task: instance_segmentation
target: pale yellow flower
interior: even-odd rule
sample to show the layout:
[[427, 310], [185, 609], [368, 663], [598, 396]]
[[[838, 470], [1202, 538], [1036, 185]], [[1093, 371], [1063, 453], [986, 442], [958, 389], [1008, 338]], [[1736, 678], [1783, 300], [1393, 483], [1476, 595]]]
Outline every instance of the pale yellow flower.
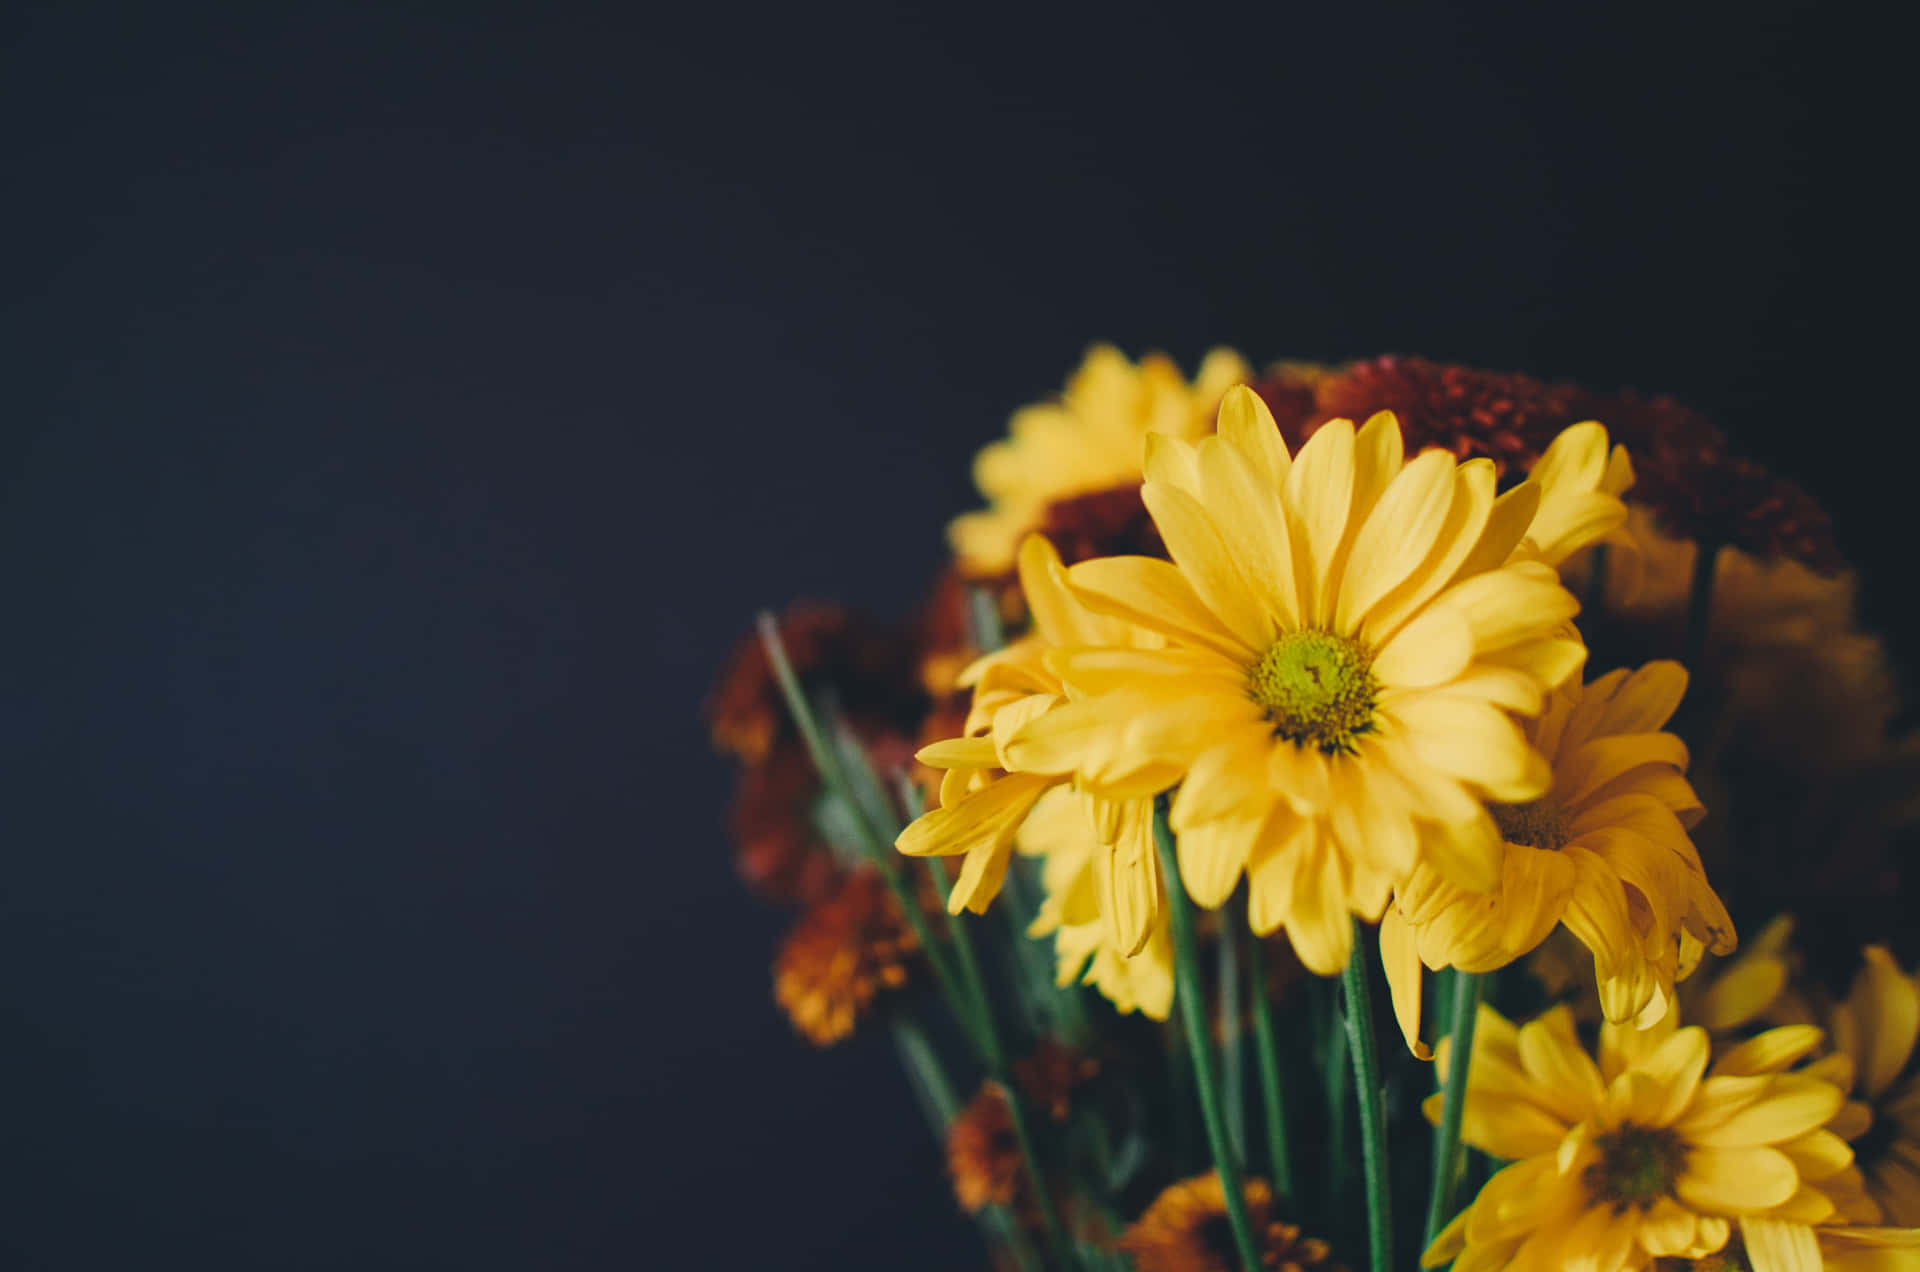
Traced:
[[1852, 1098], [1836, 1130], [1852, 1143], [1874, 1208], [1861, 1215], [1865, 1222], [1886, 1221], [1905, 1226], [1920, 1226], [1920, 1075], [1915, 1048], [1920, 1036], [1920, 974], [1905, 974], [1884, 947], [1870, 946], [1863, 951], [1864, 962], [1846, 997], [1829, 1015], [1829, 1035], [1836, 1053], [1851, 1060]]
[[1047, 506], [1055, 501], [1133, 484], [1141, 478], [1141, 445], [1149, 431], [1190, 439], [1207, 433], [1225, 389], [1252, 377], [1245, 360], [1229, 349], [1209, 351], [1190, 384], [1170, 358], [1150, 353], [1136, 365], [1110, 345], [1091, 349], [1057, 401], [1023, 407], [1012, 418], [1009, 437], [983, 448], [973, 465], [976, 484], [992, 506], [957, 518], [948, 534], [963, 571], [976, 576], [1002, 573], [1014, 565], [1016, 550], [1023, 537], [1041, 525]]
[[1464, 886], [1485, 889], [1499, 881], [1502, 839], [1482, 800], [1523, 803], [1546, 793], [1552, 774], [1508, 713], [1537, 713], [1547, 689], [1577, 671], [1585, 649], [1561, 630], [1578, 605], [1539, 561], [1508, 563], [1539, 508], [1540, 486], [1527, 482], [1497, 500], [1490, 461], [1459, 463], [1437, 449], [1406, 461], [1396, 420], [1382, 413], [1357, 432], [1348, 420], [1328, 422], [1292, 457], [1262, 401], [1239, 387], [1222, 402], [1218, 434], [1196, 444], [1149, 436], [1143, 495], [1173, 562], [1134, 557], [1088, 560], [1067, 572], [1072, 589], [1092, 608], [1163, 635], [1166, 649], [1065, 649], [1055, 662], [1075, 700], [1029, 723], [1008, 743], [1008, 759], [1030, 768], [1075, 770], [1083, 783], [1114, 797], [1147, 798], [1180, 782], [1170, 810], [1183, 885], [1197, 905], [1216, 908], [1248, 876], [1252, 926], [1263, 935], [1284, 926], [1303, 963], [1326, 976], [1348, 961], [1352, 915], [1377, 920], [1392, 889], [1423, 859]]

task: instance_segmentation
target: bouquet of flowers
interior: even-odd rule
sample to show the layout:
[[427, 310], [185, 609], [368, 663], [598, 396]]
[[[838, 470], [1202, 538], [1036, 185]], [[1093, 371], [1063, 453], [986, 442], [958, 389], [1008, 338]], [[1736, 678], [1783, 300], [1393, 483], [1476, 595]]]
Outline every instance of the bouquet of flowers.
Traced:
[[1164, 1270], [1455, 1267], [1459, 1269], [1920, 1269], [1920, 1005], [1901, 857], [1920, 817], [1920, 740], [1898, 733], [1895, 680], [1880, 642], [1856, 629], [1854, 580], [1814, 499], [1736, 452], [1708, 419], [1676, 402], [1404, 358], [1255, 369], [1217, 349], [1190, 380], [1170, 360], [1095, 348], [1055, 400], [1023, 408], [974, 468], [989, 506], [951, 522], [952, 560], [917, 615], [892, 627], [817, 603], [770, 616], [732, 653], [709, 704], [714, 740], [741, 765], [731, 824], [745, 881], [801, 911], [773, 966], [774, 997], [806, 1039], [827, 1047], [868, 1026], [890, 1031], [996, 1267]]

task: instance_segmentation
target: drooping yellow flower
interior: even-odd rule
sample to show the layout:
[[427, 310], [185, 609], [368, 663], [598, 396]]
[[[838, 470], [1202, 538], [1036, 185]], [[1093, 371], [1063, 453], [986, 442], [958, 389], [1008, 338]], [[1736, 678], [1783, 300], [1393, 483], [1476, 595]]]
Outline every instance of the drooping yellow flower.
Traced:
[[[946, 771], [940, 787], [940, 806], [917, 819], [896, 840], [899, 851], [911, 855], [967, 855], [949, 901], [949, 910], [983, 912], [1003, 883], [1014, 839], [1043, 795], [1071, 780], [1067, 767], [1015, 764], [1006, 748], [1022, 727], [1066, 702], [1066, 691], [1053, 665], [1060, 648], [1093, 644], [1147, 649], [1163, 644], [1160, 637], [1089, 611], [1066, 586], [1060, 560], [1043, 536], [1029, 536], [1020, 553], [1020, 579], [1033, 619], [1033, 633], [970, 666], [962, 679], [974, 687], [974, 700], [961, 738], [931, 744], [917, 754], [922, 763]], [[1107, 926], [1106, 943], [1126, 958], [1146, 945], [1160, 914], [1161, 871], [1151, 838], [1149, 802], [1105, 799], [1096, 790], [1082, 787], [1074, 792], [1099, 914]]]
[[1323, 975], [1336, 973], [1349, 957], [1352, 914], [1377, 920], [1392, 890], [1423, 858], [1464, 886], [1486, 889], [1498, 882], [1502, 841], [1482, 799], [1522, 803], [1545, 793], [1552, 775], [1508, 713], [1538, 711], [1545, 689], [1577, 671], [1585, 648], [1559, 632], [1578, 605], [1539, 561], [1508, 563], [1538, 508], [1539, 486], [1526, 482], [1497, 500], [1490, 461], [1459, 463], [1436, 449], [1406, 462], [1395, 418], [1381, 413], [1356, 434], [1350, 421], [1330, 421], [1290, 457], [1267, 408], [1249, 389], [1233, 388], [1222, 403], [1218, 435], [1194, 444], [1150, 435], [1143, 496], [1173, 560], [1126, 557], [1088, 560], [1067, 572], [1072, 589], [1091, 607], [1165, 636], [1166, 649], [1066, 649], [1053, 660], [1075, 700], [1029, 723], [1008, 743], [1008, 759], [1031, 768], [1074, 768], [1081, 781], [1114, 797], [1148, 797], [1180, 781], [1171, 812], [1182, 882], [1198, 905], [1217, 908], [1247, 874], [1252, 927], [1263, 935], [1284, 926], [1304, 964]]
[[[1823, 1127], [1841, 1105], [1840, 1088], [1813, 1076], [1768, 1069], [1781, 1054], [1791, 1063], [1818, 1042], [1819, 1030], [1772, 1030], [1727, 1053], [1709, 1070], [1709, 1040], [1702, 1028], [1657, 1027], [1642, 1030], [1604, 1025], [1596, 1064], [1579, 1043], [1570, 1012], [1561, 1007], [1518, 1029], [1495, 1010], [1481, 1006], [1469, 1074], [1462, 1135], [1466, 1142], [1513, 1163], [1494, 1175], [1466, 1211], [1449, 1223], [1421, 1259], [1430, 1268], [1454, 1259], [1456, 1271], [1591, 1269], [1595, 1272], [1641, 1269], [1658, 1257], [1700, 1258], [1725, 1248], [1737, 1222], [1762, 1219], [1812, 1224], [1832, 1214], [1832, 1205], [1811, 1183], [1849, 1160], [1845, 1144]], [[1437, 1056], [1443, 1074], [1452, 1057], [1448, 1038]], [[1429, 1119], [1439, 1120], [1441, 1096], [1426, 1103]]]
[[[1174, 960], [1167, 919], [1156, 893], [1142, 943], [1129, 949], [1118, 925], [1107, 918], [1114, 906], [1101, 900], [1112, 895], [1113, 859], [1137, 860], [1140, 853], [1154, 863], [1133, 876], [1160, 888], [1149, 801], [1097, 801], [1060, 786], [1044, 794], [1027, 818], [1016, 840], [1020, 852], [1043, 858], [1042, 881], [1048, 895], [1027, 934], [1031, 937], [1054, 936], [1058, 984], [1065, 987], [1078, 981], [1095, 986], [1123, 1014], [1137, 1009], [1155, 1020], [1167, 1020], [1174, 992]], [[1098, 828], [1093, 819], [1104, 812], [1121, 823], [1107, 833]]]
[[1150, 431], [1191, 439], [1207, 433], [1221, 396], [1228, 387], [1251, 378], [1250, 368], [1238, 354], [1223, 348], [1208, 353], [1190, 384], [1170, 358], [1152, 353], [1135, 365], [1114, 347], [1101, 345], [1091, 349], [1058, 401], [1028, 406], [1014, 413], [1008, 438], [988, 445], [975, 459], [975, 482], [992, 507], [957, 518], [948, 534], [963, 570], [972, 575], [1000, 574], [1014, 565], [1017, 546], [1028, 533], [1040, 527], [1047, 506], [1058, 500], [1138, 483], [1142, 442]]
[[1852, 1143], [1875, 1214], [1870, 1210], [1861, 1217], [1867, 1222], [1885, 1221], [1909, 1227], [1920, 1226], [1920, 1069], [1916, 1068], [1915, 1040], [1920, 1040], [1920, 974], [1904, 974], [1885, 947], [1869, 946], [1846, 999], [1834, 1007], [1829, 1017], [1829, 1036], [1837, 1053], [1851, 1059], [1852, 1096], [1836, 1130]]
[[1679, 737], [1660, 731], [1684, 695], [1688, 675], [1677, 662], [1653, 662], [1635, 672], [1616, 670], [1583, 687], [1563, 685], [1526, 734], [1552, 766], [1552, 788], [1530, 803], [1493, 805], [1492, 812], [1506, 846], [1500, 885], [1490, 893], [1469, 893], [1426, 864], [1416, 868], [1381, 921], [1381, 948], [1396, 1012], [1410, 1047], [1419, 1052], [1421, 965], [1481, 973], [1506, 965], [1535, 948], [1562, 923], [1590, 950], [1603, 1013], [1609, 1020], [1656, 1019], [1668, 1010], [1676, 981], [1689, 973], [1703, 948], [1724, 954], [1734, 948], [1734, 926], [1707, 879], [1687, 832], [1704, 812], [1684, 776], [1686, 749]]

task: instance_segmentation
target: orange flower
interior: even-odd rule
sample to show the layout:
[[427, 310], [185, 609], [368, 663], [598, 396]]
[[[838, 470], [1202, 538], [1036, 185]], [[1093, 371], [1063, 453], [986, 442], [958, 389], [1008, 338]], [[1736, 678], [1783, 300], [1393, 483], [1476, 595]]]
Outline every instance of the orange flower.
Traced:
[[817, 1046], [828, 1046], [848, 1036], [882, 990], [900, 989], [909, 979], [908, 960], [918, 948], [917, 937], [906, 922], [888, 885], [871, 869], [846, 875], [836, 891], [804, 914], [789, 933], [774, 965], [775, 997], [798, 1031]]
[[[779, 618], [780, 634], [790, 662], [803, 686], [831, 685], [849, 722], [862, 735], [893, 731], [909, 737], [925, 707], [916, 672], [913, 642], [899, 632], [835, 605], [803, 601], [788, 608]], [[779, 738], [798, 737], [757, 632], [750, 632], [736, 641], [709, 696], [705, 710], [715, 747], [750, 763], [765, 759]]]
[[1003, 1087], [988, 1081], [949, 1126], [947, 1146], [948, 1161], [957, 1199], [963, 1208], [972, 1213], [990, 1205], [1012, 1206], [1022, 1185], [1023, 1160]]
[[[1164, 1190], [1118, 1241], [1118, 1248], [1134, 1256], [1136, 1272], [1235, 1272], [1242, 1266], [1226, 1215], [1224, 1188], [1216, 1172], [1176, 1182]], [[1299, 1227], [1279, 1222], [1272, 1212], [1272, 1193], [1264, 1179], [1246, 1179], [1243, 1189], [1263, 1267], [1290, 1272], [1345, 1272], [1345, 1266], [1333, 1259], [1326, 1241], [1302, 1237]]]
[[1069, 1115], [1071, 1096], [1077, 1088], [1097, 1075], [1100, 1069], [1100, 1061], [1050, 1038], [1044, 1038], [1030, 1055], [1014, 1063], [1013, 1076], [1031, 1105], [1046, 1111], [1055, 1122], [1064, 1122]]

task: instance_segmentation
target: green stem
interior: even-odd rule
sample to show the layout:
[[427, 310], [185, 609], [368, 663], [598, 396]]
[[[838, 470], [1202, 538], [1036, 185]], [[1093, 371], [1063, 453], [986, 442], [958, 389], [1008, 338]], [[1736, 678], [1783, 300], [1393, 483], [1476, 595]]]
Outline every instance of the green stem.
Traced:
[[1372, 1024], [1364, 932], [1357, 918], [1353, 923], [1353, 951], [1343, 977], [1346, 1000], [1346, 1023], [1353, 1063], [1365, 1179], [1372, 1272], [1389, 1272], [1392, 1267], [1392, 1227], [1383, 1104]]
[[1609, 546], [1602, 542], [1593, 548], [1589, 558], [1588, 575], [1583, 591], [1582, 606], [1582, 623], [1590, 622], [1599, 615], [1604, 606], [1609, 562]]
[[[937, 1141], [944, 1145], [952, 1122], [961, 1110], [959, 1100], [933, 1046], [915, 1019], [897, 1012], [891, 1020], [894, 1041], [918, 1101]], [[1039, 1272], [1043, 1265], [1027, 1236], [1004, 1207], [994, 1206], [981, 1213], [980, 1220], [1010, 1252], [1023, 1272]]]
[[1442, 1115], [1435, 1144], [1434, 1171], [1424, 1242], [1429, 1247], [1447, 1222], [1453, 1218], [1462, 1164], [1460, 1137], [1478, 1006], [1483, 992], [1483, 975], [1455, 971], [1453, 978], [1451, 1039], [1447, 1074], [1443, 1087]]
[[[1022, 1097], [1011, 1078], [992, 1014], [992, 1008], [963, 916], [952, 916], [949, 926], [958, 955], [985, 1065], [991, 1078], [1003, 1088], [1015, 1134], [1050, 1244], [1057, 1250], [1061, 1250], [1062, 1235], [1028, 1129]], [[937, 885], [944, 892], [949, 884], [944, 861], [937, 857], [928, 859]]]
[[1681, 661], [1691, 675], [1696, 675], [1703, 664], [1711, 612], [1711, 601], [1720, 544], [1703, 542], [1698, 544], [1692, 573], [1685, 634], [1683, 640]]
[[759, 633], [790, 713], [823, 783], [847, 808], [868, 856], [890, 887], [930, 964], [949, 1009], [978, 1053], [986, 1055], [974, 1014], [966, 1009], [966, 998], [942, 947], [933, 939], [933, 932], [917, 899], [894, 867], [893, 842], [874, 825], [862, 804], [855, 798], [845, 772], [819, 725], [788, 659], [776, 619], [764, 611], [758, 617]]
[[1337, 997], [1330, 987], [1320, 998], [1325, 1015], [1323, 1077], [1325, 1107], [1328, 1111], [1328, 1162], [1326, 1204], [1330, 1214], [1346, 1211], [1350, 1178], [1349, 1133], [1353, 1103], [1347, 1098], [1352, 1076], [1347, 1032]]
[[1207, 1033], [1193, 920], [1180, 880], [1173, 837], [1166, 820], [1166, 799], [1156, 800], [1153, 828], [1163, 874], [1175, 948], [1176, 995], [1192, 1055], [1192, 1067], [1213, 1160], [1221, 1182], [1229, 1223], [1246, 1272], [1259, 1272], [1261, 1264], [1246, 1201], [1242, 1179], [1223, 1120]]
[[1249, 964], [1250, 991], [1253, 1002], [1254, 1029], [1267, 1139], [1269, 1175], [1278, 1211], [1289, 1216], [1298, 1214], [1294, 1196], [1280, 1061], [1265, 977], [1263, 944], [1256, 939], [1253, 943]]
[[1221, 1038], [1220, 1071], [1224, 1115], [1236, 1161], [1246, 1162], [1245, 1092], [1240, 990], [1238, 971], [1241, 925], [1231, 908], [1223, 913], [1223, 921], [1217, 953], [1217, 993]]

